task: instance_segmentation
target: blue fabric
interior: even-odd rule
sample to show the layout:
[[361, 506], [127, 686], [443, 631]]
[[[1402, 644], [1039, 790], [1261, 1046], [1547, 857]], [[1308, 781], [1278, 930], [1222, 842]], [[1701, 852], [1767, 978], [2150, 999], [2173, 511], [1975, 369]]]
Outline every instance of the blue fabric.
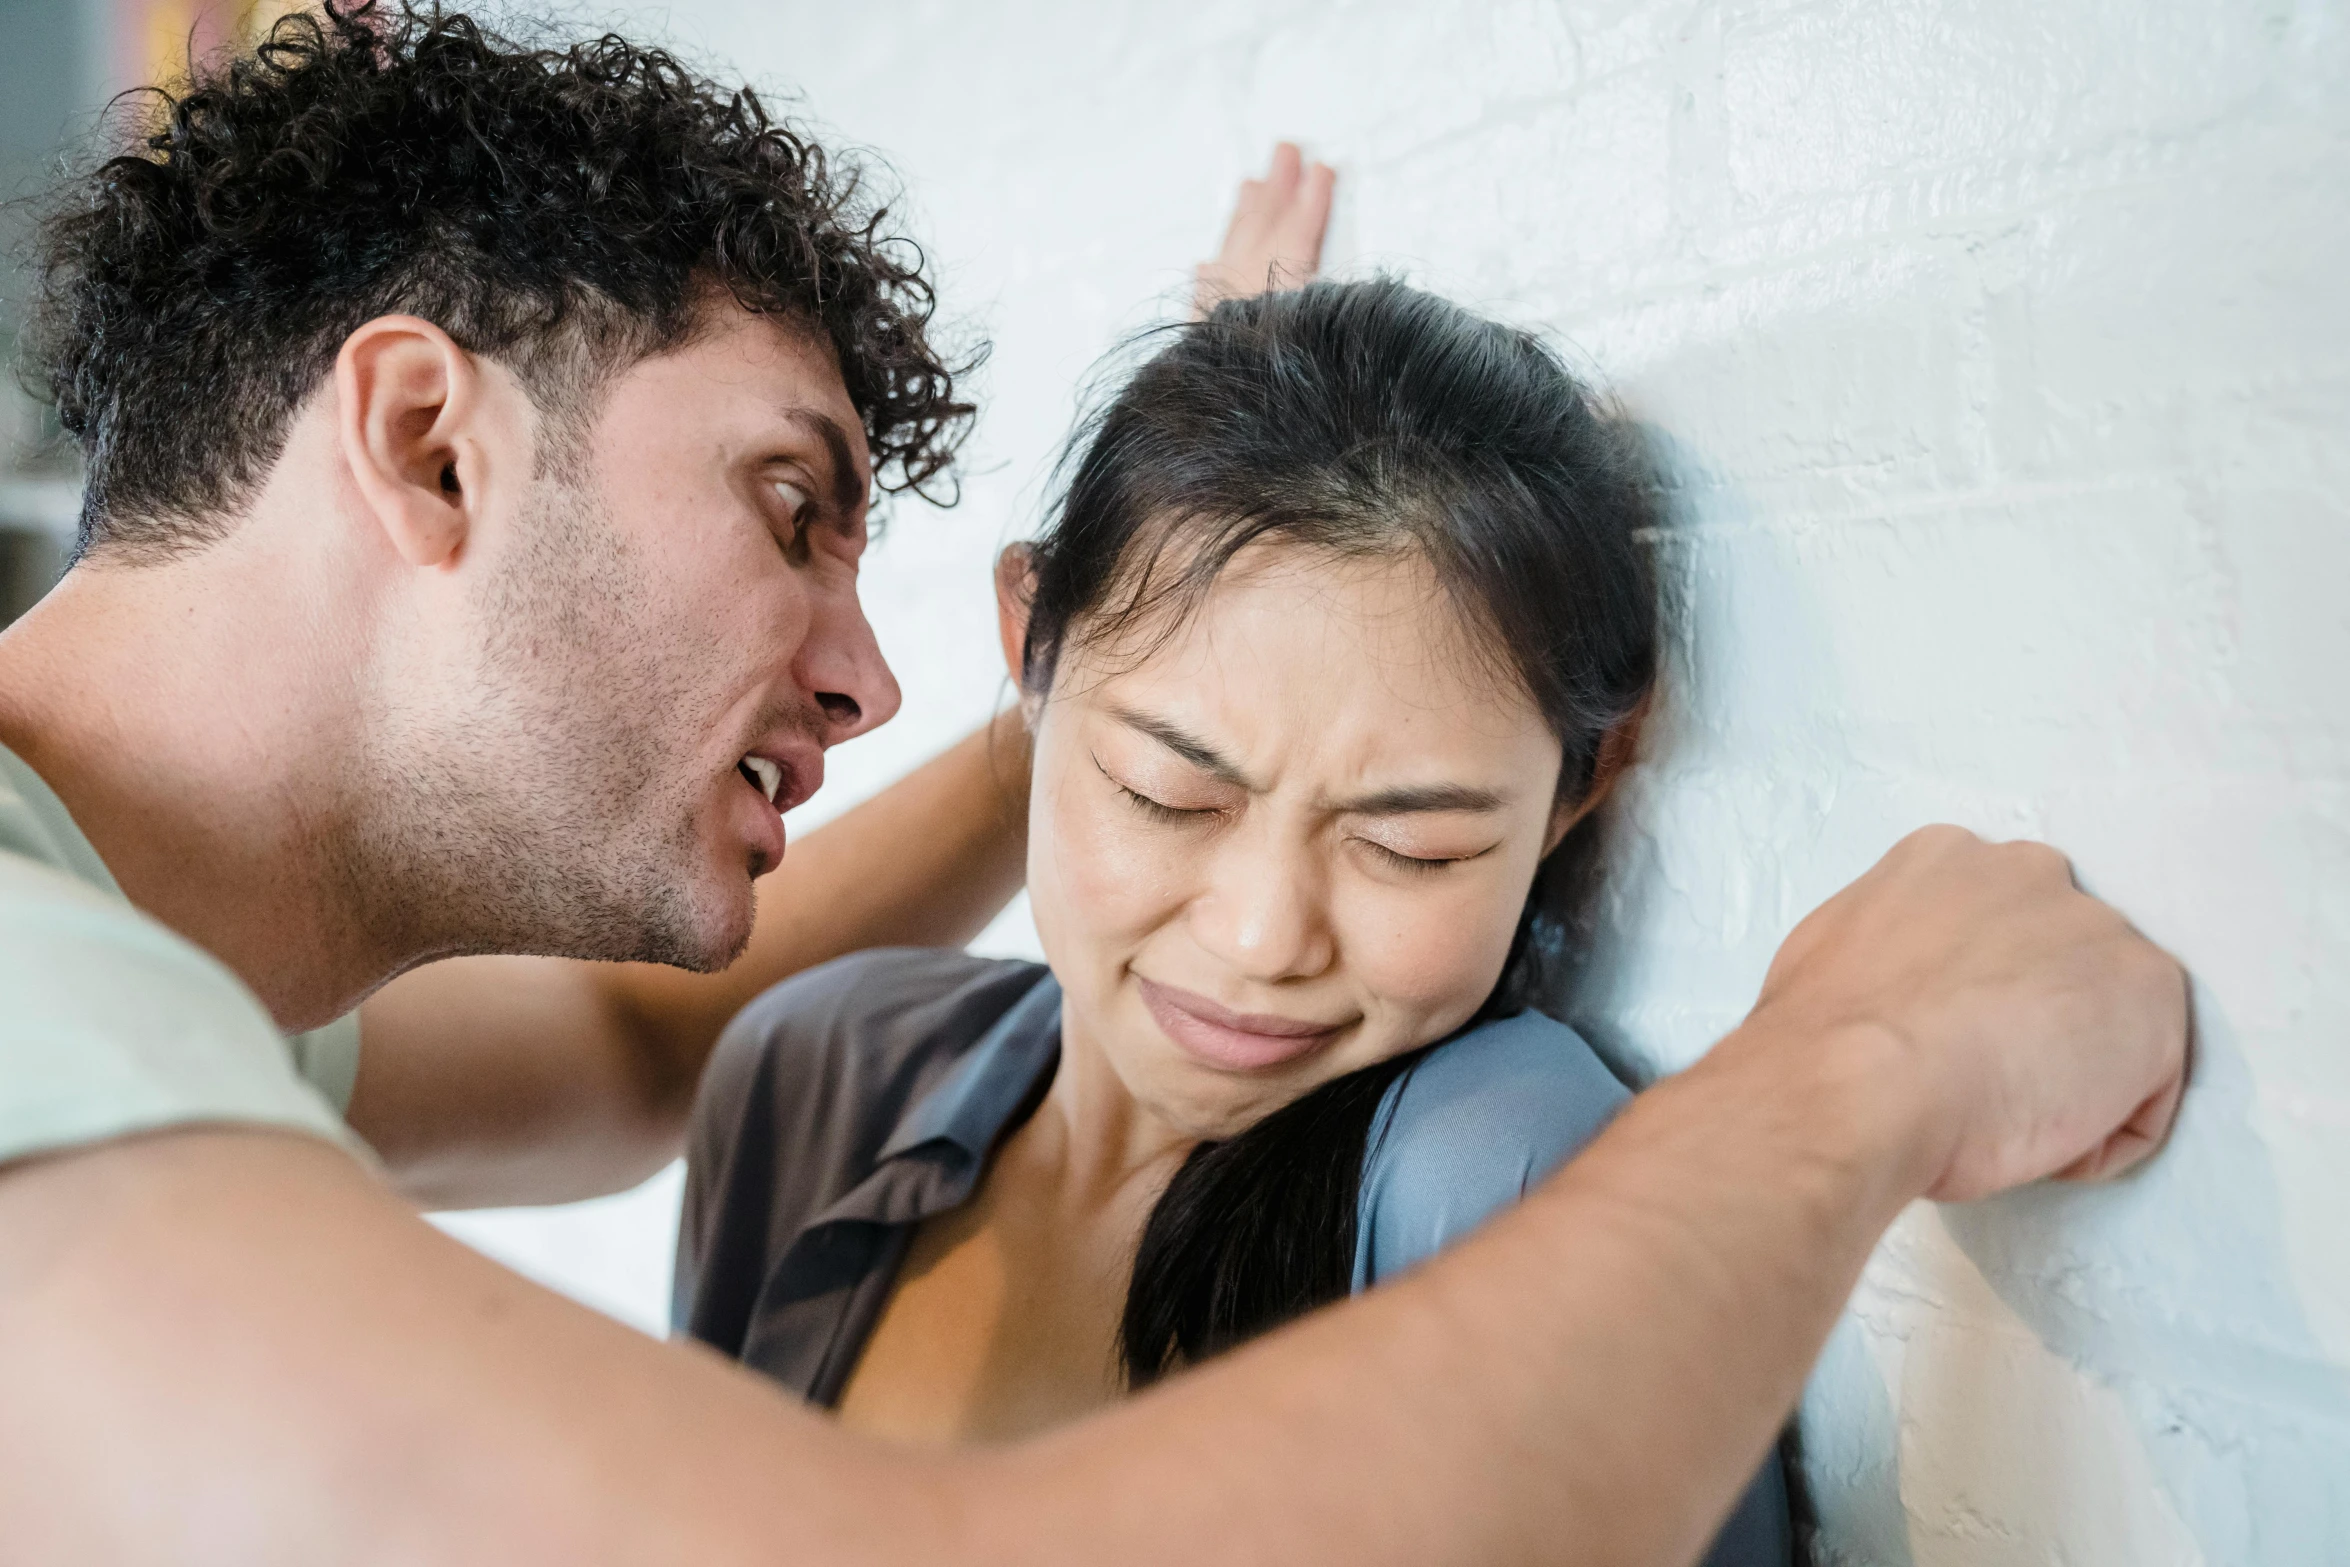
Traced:
[[[1394, 1277], [1443, 1250], [1564, 1162], [1597, 1135], [1631, 1096], [1578, 1033], [1557, 1020], [1530, 1012], [1476, 1027], [1439, 1046], [1391, 1086], [1375, 1117], [1361, 1180], [1353, 1287], [1357, 1291]], [[1785, 1567], [1792, 1559], [1792, 1533], [1784, 1477], [1775, 1453], [1748, 1489], [1703, 1561], [1703, 1567]]]

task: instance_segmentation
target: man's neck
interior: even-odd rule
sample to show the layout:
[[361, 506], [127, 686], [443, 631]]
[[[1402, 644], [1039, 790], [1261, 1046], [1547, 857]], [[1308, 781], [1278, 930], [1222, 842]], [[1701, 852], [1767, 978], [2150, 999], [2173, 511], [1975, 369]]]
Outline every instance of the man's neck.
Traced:
[[233, 535], [197, 555], [158, 565], [83, 564], [0, 638], [0, 740], [50, 785], [133, 904], [222, 960], [257, 993], [283, 1029], [309, 1029], [339, 1016], [395, 970], [397, 958], [371, 949], [353, 899], [337, 890], [335, 846], [345, 831], [350, 784], [333, 763], [360, 717], [356, 700], [321, 690], [318, 672], [335, 661], [318, 643], [327, 619], [300, 567], [259, 572], [226, 558], [258, 546]]

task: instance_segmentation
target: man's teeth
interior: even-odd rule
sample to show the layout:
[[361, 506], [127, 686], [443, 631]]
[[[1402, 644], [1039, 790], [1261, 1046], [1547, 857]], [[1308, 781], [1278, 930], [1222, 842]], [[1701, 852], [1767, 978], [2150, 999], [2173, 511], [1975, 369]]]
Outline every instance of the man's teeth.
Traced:
[[754, 755], [744, 757], [742, 765], [765, 795], [770, 804], [774, 803], [781, 785], [783, 774], [780, 765], [771, 760]]

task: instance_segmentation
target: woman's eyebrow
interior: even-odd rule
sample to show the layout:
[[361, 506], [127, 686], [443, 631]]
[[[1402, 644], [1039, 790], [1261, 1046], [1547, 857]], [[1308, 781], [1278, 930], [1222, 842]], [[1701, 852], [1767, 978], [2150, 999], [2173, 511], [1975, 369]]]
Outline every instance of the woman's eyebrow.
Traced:
[[1116, 720], [1155, 740], [1188, 762], [1220, 780], [1254, 792], [1254, 787], [1239, 766], [1223, 756], [1208, 743], [1169, 721], [1122, 706], [1113, 706], [1110, 713]]
[[[1391, 787], [1338, 803], [1334, 808], [1343, 813], [1381, 816], [1436, 812], [1490, 813], [1506, 807], [1510, 797], [1499, 790], [1454, 783]], [[1116, 720], [1154, 739], [1186, 761], [1218, 779], [1258, 793], [1241, 768], [1214, 749], [1212, 745], [1169, 721], [1119, 705], [1110, 710]]]
[[1345, 813], [1383, 816], [1431, 812], [1494, 812], [1508, 804], [1507, 795], [1495, 790], [1457, 784], [1435, 784], [1392, 788], [1338, 803], [1337, 809]]

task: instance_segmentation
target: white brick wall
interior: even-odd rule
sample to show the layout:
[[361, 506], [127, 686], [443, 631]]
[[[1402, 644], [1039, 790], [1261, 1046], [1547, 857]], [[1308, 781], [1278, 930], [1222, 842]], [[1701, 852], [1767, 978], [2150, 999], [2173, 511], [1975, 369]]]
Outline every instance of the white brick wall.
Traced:
[[997, 691], [984, 562], [1033, 519], [1040, 478], [1087, 363], [1171, 292], [1215, 235], [1230, 186], [1282, 133], [1342, 167], [1336, 250], [1561, 334], [1661, 437], [1677, 478], [1676, 519], [1663, 546], [1680, 613], [1671, 701], [1636, 789], [1606, 935], [1583, 1000], [1593, 1033], [1643, 1070], [1684, 1064], [1740, 1015], [1785, 928], [1917, 821], [2044, 835], [2199, 976], [2200, 1074], [2175, 1146], [2143, 1180], [1909, 1215], [1872, 1266], [1807, 1404], [1813, 1479], [1836, 1560], [1893, 1564], [2302, 1564], [2350, 1560], [2350, 905], [2350, 301], [2350, 17], [2340, 0], [1842, 0], [1838, 3], [1110, 3], [679, 3], [661, 15], [704, 60], [804, 90], [812, 114], [895, 161], [955, 313], [997, 339], [976, 471], [958, 513], [905, 512], [869, 575], [876, 621], [909, 691], [903, 719], [840, 757], [830, 811], [984, 713]]

